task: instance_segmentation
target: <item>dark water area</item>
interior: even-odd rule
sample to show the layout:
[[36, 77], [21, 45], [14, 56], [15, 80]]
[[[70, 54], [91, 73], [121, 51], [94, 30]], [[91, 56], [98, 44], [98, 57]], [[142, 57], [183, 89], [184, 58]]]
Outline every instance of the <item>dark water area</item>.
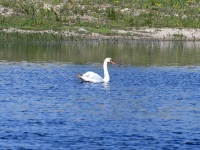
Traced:
[[121, 65], [144, 66], [158, 66], [169, 65], [175, 66], [200, 65], [200, 42], [168, 41], [136, 41], [118, 42], [114, 41], [106, 42], [108, 41], [101, 42], [97, 41], [89, 42], [91, 41], [75, 42], [71, 41], [58, 43], [58, 42], [53, 43], [43, 42], [13, 42], [7, 43], [8, 42], [0, 43], [0, 61], [10, 61], [19, 62], [23, 61], [32, 62], [52, 62], [80, 64], [102, 63], [106, 57], [112, 57], [117, 63]]
[[[200, 74], [199, 60], [200, 48], [198, 43], [154, 43], [146, 41], [146, 44], [137, 42], [121, 44], [117, 43], [83, 43], [77, 45], [73, 43], [65, 43], [61, 45], [53, 43], [45, 44], [31, 43], [21, 44], [7, 43], [0, 46], [0, 111], [0, 149], [15, 149], [19, 150], [28, 149], [54, 150], [55, 149], [63, 150], [68, 149], [177, 149], [199, 149], [200, 145]], [[77, 73], [84, 73], [87, 71], [93, 71], [103, 76], [102, 63], [103, 59], [108, 56], [113, 58], [118, 64], [108, 66], [111, 79], [110, 83], [104, 84], [83, 83], [75, 77]]]

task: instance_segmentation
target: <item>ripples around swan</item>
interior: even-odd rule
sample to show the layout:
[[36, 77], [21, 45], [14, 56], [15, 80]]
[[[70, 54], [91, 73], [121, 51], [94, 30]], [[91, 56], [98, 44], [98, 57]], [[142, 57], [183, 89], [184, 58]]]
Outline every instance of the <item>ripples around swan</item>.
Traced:
[[1, 82], [0, 87], [0, 100], [1, 104], [0, 115], [1, 119], [0, 126], [0, 149], [73, 149], [194, 149], [198, 149], [200, 145], [200, 121], [199, 123], [200, 115], [200, 67], [158, 67], [154, 66], [150, 67], [133, 67], [109, 66], [111, 81], [107, 84], [99, 84], [83, 83], [75, 77], [77, 73], [84, 72], [88, 70], [92, 70], [102, 75], [102, 67], [97, 65], [84, 65], [39, 63], [14, 63], [0, 62], [0, 69]]

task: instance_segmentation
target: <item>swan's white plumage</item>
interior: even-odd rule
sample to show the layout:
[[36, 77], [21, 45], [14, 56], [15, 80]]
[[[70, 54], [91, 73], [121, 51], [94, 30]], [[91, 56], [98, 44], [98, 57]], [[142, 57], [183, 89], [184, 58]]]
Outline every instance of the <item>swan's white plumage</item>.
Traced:
[[77, 77], [81, 79], [82, 81], [87, 82], [99, 83], [100, 82], [109, 82], [110, 79], [107, 67], [107, 63], [110, 62], [114, 64], [113, 60], [110, 58], [106, 58], [104, 61], [103, 67], [104, 71], [104, 78], [103, 78], [99, 75], [91, 71], [86, 72], [86, 73], [81, 75], [77, 75]]
[[81, 79], [86, 82], [92, 82], [96, 83], [99, 82], [103, 82], [103, 78], [99, 75], [91, 71], [90, 71], [88, 72], [87, 72], [79, 77], [81, 78]]

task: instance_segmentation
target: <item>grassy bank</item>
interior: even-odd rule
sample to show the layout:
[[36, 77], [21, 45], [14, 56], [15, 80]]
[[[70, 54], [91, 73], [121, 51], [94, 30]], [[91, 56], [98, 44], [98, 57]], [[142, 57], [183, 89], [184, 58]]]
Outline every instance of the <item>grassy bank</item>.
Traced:
[[[197, 0], [131, 0], [37, 0], [33, 1], [27, 0], [1, 0], [0, 5], [0, 30], [11, 28], [9, 27], [28, 30], [43, 30], [66, 31], [74, 31], [78, 33], [87, 32], [99, 33], [105, 35], [115, 35], [114, 30], [129, 30], [133, 28], [138, 29], [142, 27], [157, 28], [169, 27], [170, 28], [191, 28], [196, 29], [200, 28], [200, 2]], [[81, 28], [85, 29], [87, 30], [78, 30]]]
[[[96, 28], [117, 28], [138, 27], [142, 27], [146, 26], [151, 27], [156, 27], [199, 28], [200, 26], [200, 2], [196, 0], [172, 0], [113, 0], [109, 0], [105, 1], [99, 0], [81, 0], [77, 1], [73, 0], [46, 0], [40, 1], [18, 0], [1, 0], [0, 4], [4, 9], [4, 16], [1, 12], [1, 28], [13, 27], [27, 29], [55, 29], [53, 30], [62, 29], [70, 29], [75, 26], [88, 26]], [[10, 10], [10, 14], [5, 14]]]

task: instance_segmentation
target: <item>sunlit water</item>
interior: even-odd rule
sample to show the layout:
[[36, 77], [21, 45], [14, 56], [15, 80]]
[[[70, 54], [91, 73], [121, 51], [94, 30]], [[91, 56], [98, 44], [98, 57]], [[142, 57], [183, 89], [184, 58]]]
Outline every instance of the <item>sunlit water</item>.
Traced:
[[[91, 55], [91, 50], [98, 47], [93, 45], [89, 51], [85, 50], [90, 44], [81, 46], [86, 48], [80, 53], [80, 49], [74, 46], [51, 49], [44, 47], [38, 50], [39, 46], [34, 44], [29, 47], [22, 48], [11, 46], [2, 46], [1, 50], [0, 75], [0, 119], [0, 149], [31, 149], [50, 150], [58, 149], [62, 150], [69, 149], [163, 149], [199, 149], [200, 145], [200, 71], [198, 54], [200, 54], [198, 50], [200, 47], [185, 47], [181, 50], [178, 48], [173, 51], [174, 46], [164, 51], [163, 46], [154, 51], [148, 47], [143, 47], [143, 54], [133, 46], [129, 45], [128, 51], [122, 47], [117, 46], [113, 47], [117, 52], [111, 51], [109, 45], [105, 44], [103, 52], [97, 49]], [[116, 60], [117, 64], [108, 66], [111, 79], [110, 83], [106, 84], [101, 84], [83, 83], [75, 77], [77, 73], [83, 73], [90, 70], [103, 75], [102, 62], [105, 56], [109, 56]], [[35, 47], [35, 51], [31, 49]]]

